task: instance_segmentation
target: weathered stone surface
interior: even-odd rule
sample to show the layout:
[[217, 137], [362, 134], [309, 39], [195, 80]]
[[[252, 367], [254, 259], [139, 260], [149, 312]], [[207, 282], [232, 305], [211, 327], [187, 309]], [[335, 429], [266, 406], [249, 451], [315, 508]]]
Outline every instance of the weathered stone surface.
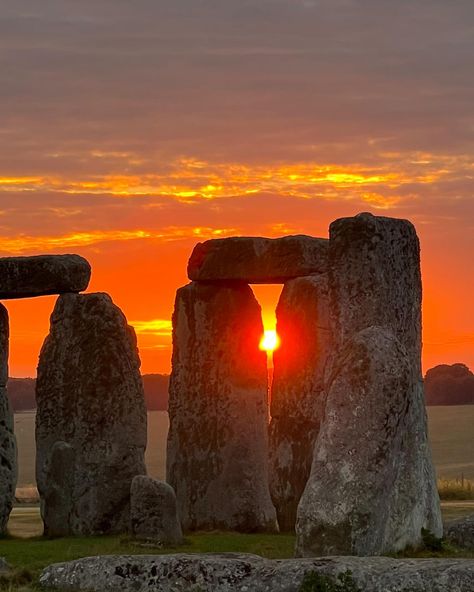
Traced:
[[74, 448], [71, 445], [61, 441], [56, 441], [53, 446], [51, 451], [51, 455], [47, 477], [47, 487], [44, 494], [43, 515], [44, 522], [47, 527], [47, 532], [49, 536], [67, 536], [70, 532], [71, 526], [70, 524], [74, 507], [74, 481], [76, 468]]
[[184, 530], [209, 529], [229, 529], [247, 532], [276, 530], [276, 514], [270, 498], [268, 482], [268, 423], [266, 354], [257, 348], [263, 330], [260, 308], [249, 286], [240, 283], [226, 286], [192, 283], [178, 290], [173, 318], [173, 352], [169, 407], [170, 423], [167, 458], [167, 480], [176, 492], [179, 513]]
[[89, 283], [91, 272], [90, 265], [85, 259], [77, 255], [44, 255], [40, 256], [0, 258], [0, 299], [24, 298], [44, 295], [81, 292], [85, 290]]
[[182, 529], [178, 518], [176, 496], [172, 487], [165, 482], [156, 480], [146, 476], [137, 476], [132, 480], [131, 491], [131, 532], [137, 539], [158, 541], [164, 545], [180, 545], [183, 541]]
[[438, 536], [443, 535], [438, 495], [431, 471], [430, 454], [426, 436], [426, 415], [418, 383], [413, 380], [412, 357], [391, 331], [385, 328], [371, 327], [359, 333], [344, 345], [335, 363], [328, 384], [328, 394], [324, 420], [316, 442], [311, 474], [298, 509], [297, 528], [297, 555], [306, 557], [333, 554], [378, 555], [421, 544], [421, 529], [426, 528]]
[[274, 370], [272, 390], [270, 436], [270, 489], [281, 531], [294, 531], [297, 507], [310, 473], [314, 445], [324, 410], [324, 379], [328, 358], [332, 350], [332, 343], [330, 327], [327, 276], [322, 274], [291, 280], [285, 283], [276, 311], [278, 335], [281, 339], [281, 346], [273, 354]]
[[46, 588], [64, 591], [110, 592], [119, 590], [125, 592], [298, 592], [306, 574], [314, 573], [336, 579], [339, 574], [352, 573], [353, 581], [361, 592], [474, 592], [474, 559], [402, 559], [380, 558], [332, 557], [313, 559], [266, 560], [253, 555], [222, 554], [218, 555], [180, 555], [118, 556], [91, 557], [47, 567], [40, 577], [40, 584]]
[[354, 217], [336, 220], [330, 226], [329, 268], [332, 318], [336, 321], [334, 330], [338, 341], [342, 343], [360, 331], [374, 325], [390, 328], [405, 347], [409, 355], [418, 365], [421, 380], [421, 299], [422, 295], [419, 241], [414, 227], [409, 221], [392, 218], [378, 217], [364, 213]]
[[8, 399], [6, 386], [8, 378], [9, 329], [9, 319], [7, 309], [0, 303], [0, 535], [5, 533], [14, 498], [17, 479], [17, 457], [16, 440], [13, 429], [13, 415]]
[[[139, 370], [140, 363], [134, 330], [128, 326], [125, 317], [108, 295], [99, 293], [83, 295], [69, 294], [60, 296], [52, 315], [50, 333], [42, 348], [38, 367], [36, 432], [37, 452], [36, 471], [46, 535], [56, 531], [59, 516], [70, 516], [63, 532], [76, 535], [82, 535], [129, 531], [130, 488], [133, 477], [145, 473], [144, 452], [146, 444], [146, 413], [142, 383]], [[74, 461], [74, 471], [66, 467]]]
[[445, 530], [445, 537], [450, 541], [460, 547], [472, 550], [474, 550], [474, 514], [467, 517], [448, 523]]
[[249, 283], [280, 283], [292, 278], [323, 272], [327, 270], [327, 256], [329, 244], [327, 240], [303, 235], [298, 235], [272, 239], [257, 237], [235, 237], [209, 240], [203, 243], [198, 243], [194, 249], [188, 264], [188, 277], [192, 280], [208, 281], [219, 280], [240, 280]]

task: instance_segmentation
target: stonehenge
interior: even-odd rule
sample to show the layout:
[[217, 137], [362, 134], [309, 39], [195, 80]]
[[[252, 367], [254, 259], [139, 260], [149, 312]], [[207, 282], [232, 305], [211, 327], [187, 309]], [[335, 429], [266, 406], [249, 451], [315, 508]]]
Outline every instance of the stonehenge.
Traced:
[[[37, 477], [45, 534], [56, 536], [131, 532], [136, 538], [178, 545], [183, 531], [296, 532], [296, 556], [305, 558], [329, 555], [382, 555], [420, 544], [423, 530], [442, 536], [440, 507], [428, 438], [421, 368], [421, 282], [419, 241], [411, 222], [365, 214], [332, 222], [328, 239], [299, 235], [279, 238], [237, 237], [210, 240], [195, 246], [188, 263], [189, 283], [177, 291], [173, 319], [173, 350], [170, 383], [166, 483], [147, 478], [144, 458], [147, 422], [136, 337], [121, 311], [105, 293], [80, 294], [88, 287], [91, 269], [86, 260], [74, 255], [0, 259], [0, 299], [59, 294], [39, 360], [37, 386]], [[0, 308], [0, 535], [5, 531], [16, 482], [16, 455], [13, 423], [6, 393], [8, 370], [8, 313]], [[249, 284], [276, 283], [284, 285], [275, 314], [281, 345], [273, 354], [273, 383], [269, 385], [266, 353], [258, 348], [263, 331], [261, 310]]]
[[[246, 237], [210, 240], [196, 246], [187, 265], [191, 283], [178, 291], [173, 319], [173, 358], [170, 393], [170, 430], [168, 442], [168, 480], [175, 488], [185, 530], [236, 526], [231, 517], [217, 514], [248, 495], [248, 482], [243, 478], [232, 480], [225, 474], [251, 475], [257, 456], [266, 455], [268, 465], [259, 459], [260, 487], [267, 476], [280, 530], [297, 532], [296, 554], [303, 557], [332, 554], [377, 555], [420, 544], [424, 528], [441, 537], [442, 529], [439, 500], [428, 440], [421, 370], [421, 283], [419, 241], [411, 222], [365, 214], [335, 221], [330, 228], [329, 240], [300, 236], [269, 239]], [[252, 409], [248, 402], [259, 399], [265, 408], [263, 358], [258, 363], [257, 337], [252, 337], [255, 326], [262, 330], [257, 303], [251, 316], [247, 313], [252, 297], [250, 283], [283, 283], [283, 289], [276, 312], [281, 348], [274, 353], [274, 370], [267, 441], [263, 433], [255, 431], [265, 414], [258, 405]], [[245, 324], [252, 327], [244, 340]]]

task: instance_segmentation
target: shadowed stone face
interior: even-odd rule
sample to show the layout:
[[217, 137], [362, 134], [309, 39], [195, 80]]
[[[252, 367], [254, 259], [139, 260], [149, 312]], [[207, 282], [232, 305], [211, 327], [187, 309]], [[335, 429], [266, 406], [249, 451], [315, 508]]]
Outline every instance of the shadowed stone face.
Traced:
[[263, 329], [259, 306], [249, 286], [243, 284], [213, 285], [192, 283], [178, 290], [173, 319], [173, 367], [170, 384], [168, 453], [167, 458], [167, 479], [176, 492], [179, 513], [185, 530], [208, 529], [227, 529], [248, 532], [276, 530], [276, 518], [268, 488], [268, 423], [266, 354], [257, 348]]
[[146, 476], [135, 476], [132, 482], [131, 491], [131, 531], [134, 537], [140, 540], [155, 541], [164, 545], [179, 545], [183, 543], [183, 536], [177, 512], [177, 505], [175, 493], [172, 487], [165, 482], [156, 480]]
[[237, 237], [211, 240], [198, 244], [194, 249], [188, 264], [188, 276], [191, 280], [202, 281], [215, 281], [236, 280], [248, 283], [282, 283], [288, 279], [326, 271], [327, 265], [328, 240], [302, 235], [272, 239], [257, 237]]
[[9, 329], [9, 321], [7, 309], [0, 303], [0, 535], [5, 533], [14, 498], [17, 478], [17, 462], [16, 439], [13, 432], [13, 414], [9, 404], [6, 386], [8, 378]]
[[[134, 476], [145, 473], [144, 452], [146, 444], [146, 413], [143, 390], [139, 369], [140, 365], [135, 334], [120, 310], [105, 293], [81, 295], [69, 294], [59, 297], [51, 318], [51, 329], [41, 351], [38, 369], [36, 433], [37, 449], [37, 479], [46, 534], [55, 534], [58, 514], [64, 515], [67, 523], [60, 534], [87, 535], [128, 531], [130, 504], [130, 485]], [[67, 459], [73, 459], [74, 469], [69, 473], [60, 467], [68, 464]]]
[[332, 348], [330, 327], [327, 276], [323, 274], [294, 279], [285, 283], [276, 311], [277, 321], [277, 332], [281, 339], [281, 346], [273, 353], [274, 373], [272, 389], [270, 437], [270, 484], [272, 498], [276, 508], [280, 531], [294, 531], [297, 507], [310, 473], [315, 440], [318, 433], [324, 410], [324, 374]]
[[413, 226], [406, 221], [361, 214], [355, 217], [339, 220], [331, 225], [329, 283], [331, 322], [338, 356], [333, 363], [325, 388], [327, 392], [324, 418], [315, 446], [311, 474], [298, 509], [297, 532], [297, 553], [302, 556], [338, 554], [374, 555], [400, 550], [406, 546], [420, 544], [422, 526], [441, 536], [442, 528], [438, 493], [428, 440], [421, 371], [421, 281], [418, 240]]
[[0, 299], [7, 299], [23, 298], [44, 295], [81, 292], [87, 289], [91, 275], [91, 269], [89, 263], [83, 258], [77, 255], [40, 255], [42, 256], [0, 258]]

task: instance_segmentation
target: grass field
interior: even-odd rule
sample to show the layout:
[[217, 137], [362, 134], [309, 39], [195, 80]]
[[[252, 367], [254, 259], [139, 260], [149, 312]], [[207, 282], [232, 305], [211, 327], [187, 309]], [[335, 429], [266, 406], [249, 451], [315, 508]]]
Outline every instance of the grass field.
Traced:
[[[434, 460], [439, 479], [459, 479], [463, 476], [467, 479], [474, 480], [474, 405], [469, 406], [452, 406], [432, 407], [428, 408], [430, 439], [433, 451]], [[19, 474], [18, 487], [26, 487], [35, 483], [35, 457], [34, 428], [35, 414], [30, 412], [15, 415], [15, 428], [17, 436], [19, 452]], [[149, 474], [154, 477], [162, 479], [165, 477], [166, 440], [168, 428], [168, 418], [166, 412], [150, 412], [149, 417], [149, 433], [146, 457]]]

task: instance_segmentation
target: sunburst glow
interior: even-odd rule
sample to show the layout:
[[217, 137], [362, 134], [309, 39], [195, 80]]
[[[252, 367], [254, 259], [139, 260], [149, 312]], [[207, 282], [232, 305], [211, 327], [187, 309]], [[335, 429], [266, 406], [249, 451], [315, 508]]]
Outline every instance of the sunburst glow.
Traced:
[[277, 330], [265, 330], [260, 343], [260, 349], [268, 352], [272, 352], [278, 348], [280, 344], [280, 339], [276, 331]]

